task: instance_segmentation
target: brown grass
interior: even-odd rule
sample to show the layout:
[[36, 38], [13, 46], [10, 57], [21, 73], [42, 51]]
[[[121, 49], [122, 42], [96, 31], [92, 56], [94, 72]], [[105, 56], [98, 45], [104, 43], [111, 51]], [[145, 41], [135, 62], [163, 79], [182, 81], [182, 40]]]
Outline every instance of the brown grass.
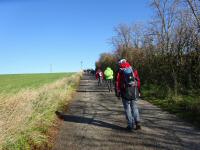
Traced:
[[[15, 96], [10, 96], [0, 95], [0, 145], [8, 145], [11, 143], [15, 144], [22, 133], [27, 136], [29, 142], [35, 145], [42, 143], [42, 139], [46, 140], [47, 138], [42, 132], [46, 132], [46, 127], [53, 125], [53, 118], [55, 118], [54, 113], [57, 109], [61, 109], [67, 102], [71, 98], [73, 91], [72, 86], [78, 82], [80, 75], [74, 75], [69, 78], [65, 78], [39, 88], [40, 89], [28, 89], [18, 92]], [[44, 131], [41, 132], [34, 129], [38, 127], [42, 128], [44, 125]], [[2, 147], [0, 146], [0, 150]], [[11, 146], [13, 149], [15, 148]]]

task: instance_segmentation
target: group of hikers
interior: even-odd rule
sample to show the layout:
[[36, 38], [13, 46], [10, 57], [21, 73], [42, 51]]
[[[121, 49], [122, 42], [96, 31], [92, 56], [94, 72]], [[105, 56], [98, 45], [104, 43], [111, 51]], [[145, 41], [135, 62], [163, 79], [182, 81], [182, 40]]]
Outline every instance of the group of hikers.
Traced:
[[109, 92], [112, 92], [113, 87], [113, 83], [115, 86], [115, 95], [119, 98], [121, 97], [124, 109], [127, 122], [127, 130], [131, 131], [134, 129], [136, 130], [141, 129], [140, 118], [138, 107], [136, 102], [141, 95], [140, 84], [140, 79], [138, 73], [138, 71], [132, 67], [126, 59], [120, 59], [118, 62], [118, 70], [115, 79], [115, 81], [113, 81], [114, 78], [113, 71], [109, 66], [106, 68], [104, 72], [99, 67], [96, 71], [96, 78], [98, 81], [98, 87], [99, 85], [100, 87], [105, 79], [106, 84], [108, 87]]
[[96, 72], [96, 78], [98, 81], [98, 86], [101, 86], [103, 82], [104, 78], [106, 83], [106, 84], [108, 87], [109, 92], [112, 92], [112, 88], [113, 80], [114, 76], [113, 78], [113, 70], [109, 67], [107, 67], [103, 73], [102, 70], [99, 68]]

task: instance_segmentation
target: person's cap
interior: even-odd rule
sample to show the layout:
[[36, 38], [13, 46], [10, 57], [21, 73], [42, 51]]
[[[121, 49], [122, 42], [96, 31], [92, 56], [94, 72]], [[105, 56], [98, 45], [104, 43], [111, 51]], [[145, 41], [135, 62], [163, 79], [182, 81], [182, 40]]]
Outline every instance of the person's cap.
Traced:
[[127, 62], [126, 59], [122, 59], [117, 63], [122, 64]]

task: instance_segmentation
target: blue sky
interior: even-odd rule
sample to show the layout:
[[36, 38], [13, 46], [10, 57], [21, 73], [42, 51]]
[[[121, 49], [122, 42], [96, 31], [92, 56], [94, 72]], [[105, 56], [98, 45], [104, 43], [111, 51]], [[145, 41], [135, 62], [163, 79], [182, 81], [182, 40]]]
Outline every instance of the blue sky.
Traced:
[[107, 41], [114, 35], [113, 28], [121, 23], [146, 22], [151, 16], [151, 9], [149, 8], [147, 0], [0, 0], [0, 74], [21, 73], [42, 73], [50, 71], [50, 65], [51, 63], [53, 72], [63, 72], [80, 71], [80, 62], [83, 61], [83, 68], [94, 68], [94, 63], [99, 57], [100, 53], [112, 51], [112, 47]]

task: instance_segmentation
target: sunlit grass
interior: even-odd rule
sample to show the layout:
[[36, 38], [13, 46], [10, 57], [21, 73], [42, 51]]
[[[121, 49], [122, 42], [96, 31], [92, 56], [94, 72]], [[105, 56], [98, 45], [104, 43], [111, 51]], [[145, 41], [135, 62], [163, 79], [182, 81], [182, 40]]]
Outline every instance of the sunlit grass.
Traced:
[[64, 77], [67, 77], [73, 74], [74, 73], [53, 73], [49, 74], [18, 74], [4, 75], [0, 75], [0, 94], [11, 94], [19, 92], [21, 89], [32, 88], [37, 88], [47, 83], [50, 83]]
[[198, 89], [194, 90], [189, 90], [188, 89], [187, 94], [180, 94], [176, 96], [175, 96], [171, 90], [165, 87], [152, 85], [144, 85], [142, 90], [143, 92], [143, 96], [145, 97], [145, 101], [146, 100], [162, 108], [162, 109], [174, 114], [175, 114], [181, 118], [195, 125], [196, 126], [200, 127], [200, 96], [199, 91]]
[[[47, 134], [49, 127], [54, 126], [55, 115], [55, 111], [62, 109], [66, 106], [71, 98], [74, 91], [79, 82], [80, 74], [72, 74], [68, 75], [64, 74], [57, 77], [57, 81], [54, 76], [53, 79], [47, 81], [50, 82], [56, 80], [52, 83], [44, 84], [43, 85], [38, 83], [33, 85], [32, 82], [28, 84], [32, 86], [26, 86], [26, 88], [18, 86], [17, 87], [19, 91], [14, 93], [11, 95], [7, 95], [5, 96], [1, 95], [0, 100], [0, 149], [6, 149], [13, 150], [17, 149], [24, 150], [35, 148], [38, 148], [45, 144], [49, 147], [51, 147], [51, 143], [48, 143], [48, 138]], [[19, 83], [16, 80], [15, 83]], [[44, 75], [47, 77], [49, 75]]]

